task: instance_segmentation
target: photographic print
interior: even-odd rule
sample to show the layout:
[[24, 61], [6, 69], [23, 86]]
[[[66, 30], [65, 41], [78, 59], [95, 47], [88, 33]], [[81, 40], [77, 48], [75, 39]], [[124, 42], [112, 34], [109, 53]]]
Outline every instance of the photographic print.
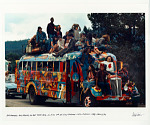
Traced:
[[5, 16], [5, 106], [8, 107], [120, 107], [124, 108], [129, 107], [146, 107], [145, 74], [145, 13], [58, 13], [42, 14], [6, 13]]

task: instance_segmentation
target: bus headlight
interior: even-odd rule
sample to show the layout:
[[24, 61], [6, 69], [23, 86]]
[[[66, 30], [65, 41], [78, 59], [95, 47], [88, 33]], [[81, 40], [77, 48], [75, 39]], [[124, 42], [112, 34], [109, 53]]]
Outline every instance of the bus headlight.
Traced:
[[124, 87], [124, 91], [128, 91], [128, 86], [125, 85]]

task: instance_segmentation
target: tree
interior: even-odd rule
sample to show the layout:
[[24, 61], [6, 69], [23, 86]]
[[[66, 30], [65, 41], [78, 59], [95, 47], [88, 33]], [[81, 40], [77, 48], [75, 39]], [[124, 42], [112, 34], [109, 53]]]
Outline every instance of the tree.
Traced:
[[83, 31], [84, 32], [86, 33], [84, 34], [89, 34], [87, 33], [92, 32], [92, 30], [91, 29], [86, 27], [87, 26], [84, 26]]
[[19, 60], [20, 59], [22, 55], [20, 54], [10, 53], [8, 54], [7, 54], [5, 58], [7, 59], [5, 60], [11, 61], [10, 68], [11, 72], [10, 70], [10, 73], [15, 73], [16, 61], [17, 60]]
[[141, 13], [92, 13], [87, 15], [92, 24], [92, 26], [93, 30], [98, 32], [98, 33], [102, 35], [104, 34], [108, 34], [110, 35], [112, 39], [117, 39], [117, 41], [131, 41], [129, 42], [133, 43], [140, 39], [140, 40], [145, 41], [145, 21], [145, 14]]

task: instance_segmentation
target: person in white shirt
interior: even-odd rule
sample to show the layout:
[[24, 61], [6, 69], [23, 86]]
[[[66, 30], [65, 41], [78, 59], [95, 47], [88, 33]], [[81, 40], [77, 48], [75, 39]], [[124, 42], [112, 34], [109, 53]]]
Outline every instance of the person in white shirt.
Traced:
[[59, 50], [61, 49], [65, 49], [64, 48], [65, 39], [64, 39], [60, 36], [58, 36], [58, 40], [57, 45], [58, 43]]

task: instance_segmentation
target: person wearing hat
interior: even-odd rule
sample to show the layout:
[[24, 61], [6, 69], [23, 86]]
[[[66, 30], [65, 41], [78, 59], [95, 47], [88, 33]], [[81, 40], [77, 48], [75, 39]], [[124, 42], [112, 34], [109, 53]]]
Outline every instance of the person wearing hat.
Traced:
[[36, 35], [36, 47], [40, 47], [42, 51], [43, 50], [44, 50], [46, 46], [45, 47], [46, 37], [46, 33], [42, 31], [42, 29], [39, 25]]
[[[110, 95], [111, 94], [110, 89], [109, 83], [106, 82], [108, 81], [106, 80], [110, 78], [110, 75], [106, 70], [105, 64], [101, 63], [100, 66], [99, 70], [97, 71], [96, 78], [96, 87], [99, 88], [100, 87], [102, 91], [102, 96], [106, 95]], [[107, 79], [105, 78], [107, 77]]]
[[63, 55], [72, 51], [74, 51], [75, 47], [76, 40], [74, 38], [73, 40], [73, 35], [74, 34], [70, 33], [68, 35], [69, 40], [69, 44], [68, 44], [67, 48], [65, 48], [61, 51], [60, 51], [55, 55], [52, 56], [58, 57], [61, 56], [59, 57], [63, 57]]
[[122, 77], [122, 82], [123, 88], [126, 83], [129, 84], [129, 79], [128, 72], [127, 68], [128, 70], [128, 64], [124, 64], [122, 69], [119, 70], [118, 75]]

